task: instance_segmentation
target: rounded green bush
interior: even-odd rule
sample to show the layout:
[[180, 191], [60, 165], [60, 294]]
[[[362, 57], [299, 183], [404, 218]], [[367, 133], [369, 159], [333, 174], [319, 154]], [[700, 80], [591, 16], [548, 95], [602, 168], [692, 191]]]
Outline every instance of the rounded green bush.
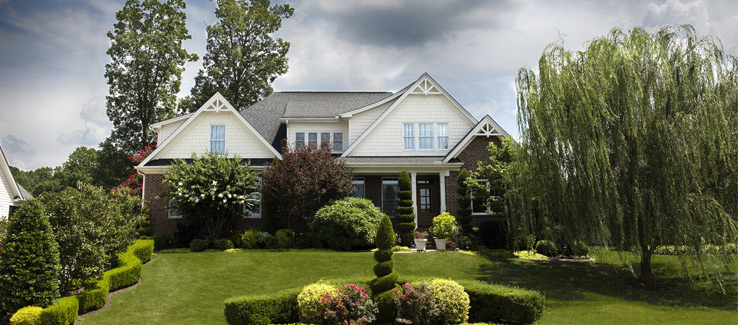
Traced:
[[552, 242], [547, 240], [541, 240], [536, 243], [535, 248], [536, 252], [545, 256], [550, 256], [548, 257], [556, 256], [558, 252], [556, 245]]
[[383, 214], [370, 200], [362, 198], [348, 197], [325, 206], [318, 211], [309, 223], [309, 229], [313, 238], [328, 248], [339, 250], [348, 250], [368, 248], [373, 246], [376, 232]]
[[374, 252], [374, 257], [375, 261], [379, 262], [383, 262], [391, 260], [393, 256], [394, 252], [393, 250], [378, 250]]
[[234, 247], [233, 243], [232, 241], [228, 239], [222, 238], [223, 239], [218, 239], [213, 242], [213, 248], [217, 250], [222, 250], [233, 249]]
[[198, 252], [205, 251], [208, 247], [208, 241], [201, 239], [195, 239], [190, 242], [189, 249], [194, 252]]
[[325, 294], [336, 289], [337, 288], [326, 283], [318, 282], [304, 287], [298, 296], [297, 301], [299, 308], [299, 317], [301, 322], [308, 324], [322, 324], [323, 320], [324, 308], [321, 300]]
[[374, 273], [379, 277], [387, 275], [391, 273], [392, 273], [394, 267], [394, 263], [393, 259], [388, 261], [377, 263], [374, 267]]
[[163, 249], [166, 249], [171, 248], [171, 239], [169, 235], [165, 233], [156, 233], [152, 235], [152, 239], [154, 240], [154, 247], [155, 251], [159, 251]]
[[382, 220], [377, 231], [377, 238], [376, 247], [381, 250], [384, 249], [391, 249], [395, 246], [396, 238], [392, 226], [392, 224], [388, 216], [385, 215]]
[[286, 249], [295, 247], [294, 230], [290, 229], [281, 229], [276, 231], [277, 243], [278, 248]]
[[11, 317], [10, 322], [11, 325], [34, 325], [39, 324], [40, 320], [41, 313], [43, 309], [41, 307], [30, 306], [24, 307], [19, 310]]
[[431, 285], [435, 301], [443, 306], [439, 319], [440, 319], [442, 324], [458, 324], [466, 322], [468, 319], [468, 314], [470, 307], [470, 300], [469, 296], [461, 285], [452, 280], [436, 279], [429, 284]]
[[445, 212], [440, 215], [435, 217], [432, 222], [432, 227], [431, 227], [434, 238], [442, 238], [449, 239], [456, 234], [457, 230], [457, 223], [455, 217], [451, 215], [447, 212]]
[[250, 249], [254, 249], [259, 247], [259, 243], [262, 241], [262, 237], [260, 232], [254, 229], [250, 229], [246, 231], [245, 232], [242, 237], [243, 246], [242, 248]]

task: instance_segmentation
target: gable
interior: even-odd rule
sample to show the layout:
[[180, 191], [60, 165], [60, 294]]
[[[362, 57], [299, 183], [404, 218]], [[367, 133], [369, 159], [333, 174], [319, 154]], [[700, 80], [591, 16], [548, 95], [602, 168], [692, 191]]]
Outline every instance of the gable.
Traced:
[[478, 137], [494, 138], [505, 137], [509, 137], [509, 134], [487, 114], [483, 119], [478, 122], [456, 145], [446, 156], [443, 161], [448, 162], [452, 159], [457, 157]]

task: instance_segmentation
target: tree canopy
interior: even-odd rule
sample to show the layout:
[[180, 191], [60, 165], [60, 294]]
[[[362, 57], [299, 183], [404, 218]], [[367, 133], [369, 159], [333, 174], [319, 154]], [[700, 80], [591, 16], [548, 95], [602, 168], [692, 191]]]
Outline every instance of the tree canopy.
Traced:
[[640, 281], [648, 283], [654, 280], [649, 262], [654, 251], [660, 245], [688, 246], [693, 253], [689, 259], [701, 265], [705, 276], [719, 275], [721, 262], [731, 257], [727, 254], [712, 255], [706, 252], [709, 245], [724, 245], [737, 239], [736, 215], [738, 206], [738, 59], [724, 53], [719, 41], [709, 37], [699, 38], [691, 26], [664, 28], [652, 35], [637, 27], [628, 33], [615, 29], [607, 36], [593, 40], [580, 52], [567, 51], [560, 43], [549, 46], [540, 58], [538, 75], [529, 69], [521, 69], [517, 78], [519, 123], [522, 149], [516, 153], [517, 162], [510, 166], [512, 222], [521, 232], [533, 232], [547, 226], [560, 224], [569, 240], [584, 239], [593, 244], [610, 245], [632, 250], [641, 257]]

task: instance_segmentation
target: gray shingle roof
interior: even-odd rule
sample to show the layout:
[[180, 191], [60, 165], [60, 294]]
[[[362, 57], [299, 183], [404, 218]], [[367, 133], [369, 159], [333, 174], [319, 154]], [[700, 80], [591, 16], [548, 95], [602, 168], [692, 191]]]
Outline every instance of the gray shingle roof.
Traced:
[[426, 156], [422, 157], [416, 156], [407, 156], [403, 157], [397, 156], [392, 157], [345, 157], [341, 158], [348, 164], [356, 163], [358, 164], [362, 163], [366, 163], [403, 164], [421, 164], [434, 163], [436, 162], [441, 163], [445, 157], [443, 156]]
[[357, 109], [379, 101], [394, 94], [390, 92], [282, 92], [277, 95], [288, 99], [287, 101], [283, 118], [332, 118], [342, 113]]

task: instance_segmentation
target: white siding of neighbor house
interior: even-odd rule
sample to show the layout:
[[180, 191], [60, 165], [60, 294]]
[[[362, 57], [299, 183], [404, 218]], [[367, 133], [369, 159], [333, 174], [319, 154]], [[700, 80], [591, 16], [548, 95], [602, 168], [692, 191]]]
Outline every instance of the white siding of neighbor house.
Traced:
[[183, 120], [170, 123], [162, 126], [158, 134], [157, 144], [159, 145], [165, 141], [178, 127], [184, 123], [188, 119], [183, 119]]
[[305, 132], [305, 140], [307, 144], [308, 138], [307, 133], [318, 133], [318, 141], [320, 141], [320, 133], [329, 132], [331, 133], [331, 141], [333, 141], [333, 133], [343, 133], [344, 150], [348, 148], [348, 121], [345, 120], [337, 122], [295, 122], [291, 120], [287, 127], [287, 134], [289, 144], [294, 144], [295, 140], [295, 134], [299, 132]]
[[6, 219], [9, 213], [9, 207], [13, 204], [13, 200], [14, 195], [11, 189], [9, 181], [4, 172], [0, 171], [0, 220]]
[[391, 105], [395, 103], [396, 99], [377, 107], [367, 111], [356, 114], [351, 118], [351, 130], [350, 141], [352, 144], [383, 114]]
[[[387, 117], [368, 134], [348, 156], [442, 156], [447, 154], [466, 134], [475, 125], [443, 95], [408, 95]], [[417, 138], [418, 132], [416, 127], [415, 132], [416, 139], [414, 150], [405, 150], [403, 142], [403, 127], [404, 123], [448, 123], [449, 133], [449, 145], [447, 150], [436, 150], [437, 144], [437, 128], [434, 127], [434, 150], [419, 150]]]
[[243, 158], [273, 158], [274, 155], [260, 139], [244, 125], [234, 113], [229, 111], [213, 112], [204, 111], [200, 114], [163, 148], [153, 159], [170, 158], [178, 158], [182, 159], [191, 157], [193, 152], [199, 155], [210, 149], [210, 139], [211, 125], [225, 125], [225, 146], [230, 158], [235, 154]]

